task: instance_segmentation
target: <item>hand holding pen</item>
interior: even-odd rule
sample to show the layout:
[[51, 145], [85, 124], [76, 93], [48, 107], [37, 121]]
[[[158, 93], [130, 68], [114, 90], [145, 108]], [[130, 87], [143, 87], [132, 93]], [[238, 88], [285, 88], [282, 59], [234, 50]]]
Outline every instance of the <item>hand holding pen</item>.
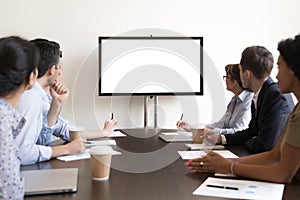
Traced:
[[108, 117], [106, 121], [105, 120], [104, 125], [103, 132], [109, 134], [113, 132], [117, 123], [117, 121], [118, 120], [114, 119], [114, 115], [115, 114], [111, 113], [110, 117]]
[[176, 125], [178, 129], [179, 130], [183, 130], [183, 129], [187, 131], [190, 131], [191, 129], [190, 125], [186, 122], [184, 121], [183, 120], [183, 113], [182, 113], [179, 121], [177, 121]]

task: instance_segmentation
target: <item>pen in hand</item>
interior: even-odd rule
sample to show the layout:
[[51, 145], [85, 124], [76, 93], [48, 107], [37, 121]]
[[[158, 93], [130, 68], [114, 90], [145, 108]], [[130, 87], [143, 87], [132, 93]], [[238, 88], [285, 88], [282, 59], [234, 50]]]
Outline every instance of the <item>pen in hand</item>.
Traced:
[[111, 113], [111, 120], [114, 118], [113, 113]]
[[182, 121], [183, 117], [183, 113], [182, 113], [180, 118], [178, 122], [178, 125], [177, 126], [179, 131], [183, 130], [183, 128], [181, 126], [181, 122], [179, 121]]

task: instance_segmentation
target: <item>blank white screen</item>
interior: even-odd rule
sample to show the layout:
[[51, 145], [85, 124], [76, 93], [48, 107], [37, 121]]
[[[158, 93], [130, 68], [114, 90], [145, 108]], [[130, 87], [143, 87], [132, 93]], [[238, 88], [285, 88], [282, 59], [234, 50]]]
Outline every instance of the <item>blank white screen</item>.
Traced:
[[106, 39], [101, 39], [99, 54], [100, 80], [100, 94], [153, 94], [172, 94], [201, 93], [201, 62], [202, 57], [201, 54], [200, 38], [195, 39], [181, 38], [166, 38], [162, 39], [150, 38], [145, 39], [141, 38], [108, 38]]

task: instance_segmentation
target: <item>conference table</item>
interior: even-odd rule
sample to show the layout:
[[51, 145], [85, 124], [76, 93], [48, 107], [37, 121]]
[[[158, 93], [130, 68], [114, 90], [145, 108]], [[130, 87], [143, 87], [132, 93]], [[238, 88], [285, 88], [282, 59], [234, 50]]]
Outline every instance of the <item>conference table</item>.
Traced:
[[[170, 132], [175, 131], [170, 129], [166, 130], [152, 129], [125, 129], [120, 131], [127, 135], [126, 137], [113, 138], [117, 144], [114, 149], [122, 153], [122, 155], [113, 155], [109, 180], [105, 181], [98, 181], [92, 180], [90, 159], [86, 159], [64, 162], [56, 159], [31, 165], [22, 166], [20, 170], [26, 170], [66, 168], [79, 168], [77, 192], [34, 196], [26, 196], [25, 200], [46, 200], [53, 199], [57, 200], [64, 199], [78, 199], [87, 200], [91, 199], [118, 200], [170, 200], [217, 199], [216, 197], [201, 196], [193, 195], [193, 191], [197, 188], [209, 177], [215, 176], [213, 174], [205, 173], [196, 173], [190, 170], [184, 165], [186, 161], [181, 159], [176, 151], [188, 149], [184, 146], [186, 142], [172, 143], [166, 143], [157, 136], [162, 132]], [[300, 183], [293, 182], [285, 185], [283, 199], [291, 200], [300, 198]], [[239, 156], [249, 155], [251, 153], [243, 146], [233, 146], [227, 149]]]

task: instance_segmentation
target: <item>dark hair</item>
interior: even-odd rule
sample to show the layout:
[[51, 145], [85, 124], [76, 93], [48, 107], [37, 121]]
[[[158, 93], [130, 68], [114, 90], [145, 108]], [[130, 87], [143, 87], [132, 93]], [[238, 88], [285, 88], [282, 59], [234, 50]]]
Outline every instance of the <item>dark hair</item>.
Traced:
[[57, 65], [59, 62], [59, 58], [62, 57], [62, 53], [60, 50], [60, 46], [58, 43], [44, 39], [43, 39], [40, 38], [29, 41], [32, 42], [39, 50], [40, 54], [40, 58], [38, 66], [38, 78], [44, 76], [48, 69], [54, 65], [57, 67]]
[[273, 56], [269, 50], [264, 47], [260, 46], [250, 46], [252, 47], [248, 47], [243, 51], [242, 56], [240, 63], [243, 71], [248, 70], [252, 72], [254, 76], [258, 79], [261, 79], [269, 76], [273, 67], [273, 65], [274, 61]]
[[290, 38], [285, 40], [280, 41], [277, 48], [280, 54], [280, 55], [286, 63], [288, 67], [292, 69], [299, 81], [300, 79], [300, 35], [296, 35], [294, 39]]
[[39, 54], [37, 48], [32, 44], [28, 41], [16, 36], [12, 36], [10, 37], [0, 38], [0, 96], [3, 97], [19, 88], [24, 82], [27, 83], [29, 82], [30, 74], [35, 71], [38, 63], [39, 58]]
[[232, 80], [233, 80], [237, 81], [240, 87], [244, 89], [242, 85], [241, 79], [240, 76], [239, 64], [229, 64], [225, 66], [225, 70], [228, 76], [229, 75], [231, 79]]

